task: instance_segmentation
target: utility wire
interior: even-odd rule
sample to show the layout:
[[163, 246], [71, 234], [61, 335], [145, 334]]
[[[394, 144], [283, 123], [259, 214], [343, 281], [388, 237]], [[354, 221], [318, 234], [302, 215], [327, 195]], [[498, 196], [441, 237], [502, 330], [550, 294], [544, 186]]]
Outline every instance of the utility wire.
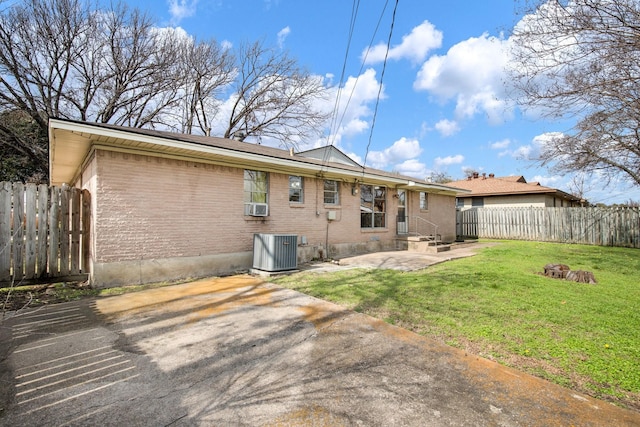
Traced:
[[[350, 49], [358, 13], [360, 2], [360, 0], [353, 0], [352, 11], [349, 32], [347, 42], [340, 78], [338, 85], [338, 89], [332, 114], [332, 118], [329, 130], [329, 136], [331, 140], [328, 146], [333, 146], [335, 141], [335, 133], [334, 128], [338, 127], [337, 121], [339, 104], [342, 92], [342, 88], [346, 72], [346, 68]], [[322, 163], [320, 172], [321, 175], [329, 160], [329, 151], [327, 148], [323, 155]]]
[[383, 83], [390, 47], [395, 21], [396, 13], [399, 0], [396, 0], [394, 6], [390, 28], [384, 60], [380, 78], [380, 83], [375, 105], [369, 136], [364, 159], [362, 167], [364, 172], [374, 130], [380, 98], [383, 86]]
[[[359, 70], [357, 74], [355, 83], [353, 88], [350, 94], [346, 104], [339, 121], [335, 128], [331, 127], [332, 134], [334, 138], [331, 143], [332, 146], [335, 141], [335, 133], [337, 132], [337, 128], [341, 125], [343, 121], [352, 98], [359, 79], [361, 75], [368, 56], [371, 49], [367, 49]], [[388, 0], [387, 0], [381, 12], [379, 17], [374, 31], [368, 46], [372, 46], [379, 29], [388, 5]], [[336, 103], [336, 114], [337, 112], [337, 105]], [[340, 83], [344, 83], [343, 81]]]
[[[346, 66], [355, 26], [360, 0], [354, 0], [352, 11], [352, 15], [346, 52], [344, 58], [342, 71], [338, 88], [338, 92], [332, 115], [332, 119], [330, 129], [330, 140], [328, 145], [334, 146], [337, 132], [343, 122], [349, 105], [353, 97], [354, 92], [370, 51], [370, 49], [367, 49], [359, 70], [357, 74], [355, 83], [344, 108], [341, 115], [339, 113], [339, 104], [342, 94], [346, 70]], [[375, 39], [388, 6], [389, 0], [387, 0], [384, 5], [379, 17], [370, 41], [369, 46], [373, 45]], [[328, 159], [329, 153], [327, 149], [323, 158], [323, 169]], [[340, 116], [339, 120], [336, 118]]]

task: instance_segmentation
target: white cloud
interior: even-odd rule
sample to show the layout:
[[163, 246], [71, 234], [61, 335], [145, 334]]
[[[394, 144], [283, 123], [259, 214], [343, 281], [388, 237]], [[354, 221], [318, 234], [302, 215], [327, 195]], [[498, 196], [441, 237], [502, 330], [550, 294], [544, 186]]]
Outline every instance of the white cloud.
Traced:
[[[335, 114], [331, 122], [327, 124], [327, 128], [331, 127], [329, 136], [324, 140], [323, 144], [329, 142], [339, 145], [343, 137], [349, 137], [360, 134], [368, 129], [370, 125], [368, 121], [372, 114], [371, 106], [377, 98], [380, 84], [376, 78], [376, 73], [374, 69], [367, 69], [358, 77], [349, 76], [343, 87], [339, 88], [335, 86], [328, 88], [328, 97], [324, 100], [318, 100], [318, 108], [322, 111]], [[386, 97], [382, 89], [381, 98]]]
[[503, 139], [503, 140], [495, 142], [491, 144], [490, 143], [490, 148], [493, 149], [505, 149], [510, 145], [511, 141], [508, 139]]
[[517, 159], [528, 160], [534, 160], [538, 158], [542, 147], [555, 139], [562, 137], [564, 133], [558, 132], [548, 132], [534, 137], [531, 144], [521, 146], [511, 152], [511, 156]]
[[414, 177], [418, 179], [424, 179], [431, 172], [427, 168], [425, 164], [416, 159], [409, 159], [396, 165], [394, 169], [400, 174], [409, 176]]
[[196, 12], [198, 0], [168, 0], [169, 12], [171, 16], [171, 22], [175, 25], [185, 18], [193, 16]]
[[224, 40], [220, 42], [220, 44], [223, 50], [228, 50], [232, 49], [233, 45], [232, 41]]
[[446, 137], [454, 134], [460, 131], [460, 127], [456, 121], [449, 120], [444, 118], [435, 124], [435, 128], [441, 135]]
[[401, 163], [405, 161], [419, 156], [422, 151], [418, 140], [414, 139], [408, 139], [404, 137], [396, 141], [389, 147], [382, 151], [370, 151], [367, 157], [367, 165], [376, 168], [382, 169], [390, 165], [398, 166]]
[[289, 25], [281, 30], [277, 33], [277, 40], [278, 46], [282, 49], [284, 45], [284, 43], [286, 39], [291, 32]]
[[[407, 35], [403, 35], [401, 44], [393, 46], [389, 49], [388, 58], [396, 60], [403, 59], [408, 59], [415, 63], [423, 62], [429, 51], [441, 47], [443, 37], [442, 32], [436, 29], [434, 25], [425, 20], [424, 22], [416, 27]], [[374, 64], [384, 61], [387, 48], [387, 43], [380, 43], [372, 47], [365, 49], [362, 54], [362, 58], [366, 64]]]
[[436, 168], [444, 166], [449, 166], [455, 164], [461, 164], [464, 160], [465, 159], [463, 155], [458, 154], [458, 155], [443, 157], [436, 157], [434, 160], [434, 164]]
[[535, 175], [532, 180], [527, 181], [530, 182], [538, 182], [542, 185], [554, 188], [558, 188], [555, 186], [561, 185], [563, 181], [562, 177], [557, 175], [551, 176]]
[[452, 46], [445, 56], [432, 56], [422, 65], [414, 83], [414, 89], [427, 91], [443, 101], [455, 100], [456, 104], [455, 112], [458, 118], [469, 118], [481, 113], [485, 114], [491, 123], [499, 123], [512, 116], [512, 107], [506, 100], [506, 95], [503, 83], [504, 70], [508, 59], [508, 41], [486, 34], [479, 37], [469, 39]]
[[535, 152], [535, 147], [532, 145], [525, 145], [519, 147], [515, 150], [511, 152], [511, 156], [519, 160], [532, 160], [534, 157], [533, 153]]

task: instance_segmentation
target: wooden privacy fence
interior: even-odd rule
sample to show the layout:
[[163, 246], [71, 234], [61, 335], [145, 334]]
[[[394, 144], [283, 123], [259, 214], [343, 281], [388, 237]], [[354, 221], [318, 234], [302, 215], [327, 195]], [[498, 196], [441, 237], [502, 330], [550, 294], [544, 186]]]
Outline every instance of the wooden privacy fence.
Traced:
[[0, 284], [24, 284], [62, 280], [84, 280], [88, 279], [90, 223], [90, 196], [88, 191], [66, 186], [60, 187], [49, 187], [45, 185], [0, 182]]
[[543, 241], [640, 248], [640, 208], [574, 207], [557, 208], [545, 207], [523, 207], [519, 208], [478, 208], [457, 211], [457, 233], [459, 237], [471, 237]]

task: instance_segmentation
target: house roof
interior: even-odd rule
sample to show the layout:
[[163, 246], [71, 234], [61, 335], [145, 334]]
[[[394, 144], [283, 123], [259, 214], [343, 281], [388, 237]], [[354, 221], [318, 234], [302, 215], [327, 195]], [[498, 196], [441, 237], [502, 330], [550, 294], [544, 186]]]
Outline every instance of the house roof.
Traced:
[[[364, 183], [453, 195], [467, 191], [453, 186], [432, 183], [415, 178], [370, 168], [363, 168], [356, 163], [329, 161], [307, 156], [305, 154], [266, 146], [217, 137], [182, 134], [170, 132], [59, 119], [49, 119], [50, 180], [52, 185], [75, 182], [93, 151], [97, 149], [142, 154], [217, 164], [242, 168], [254, 168], [271, 172], [319, 177], [357, 183]], [[332, 150], [333, 155], [340, 157]]]
[[318, 159], [321, 160], [331, 162], [341, 163], [358, 167], [363, 167], [344, 153], [332, 145], [321, 147], [297, 153], [301, 156]]
[[471, 193], [461, 194], [459, 196], [469, 197], [480, 196], [526, 195], [527, 194], [550, 194], [570, 200], [575, 201], [580, 201], [581, 199], [563, 191], [549, 187], [543, 186], [536, 182], [528, 183], [523, 176], [494, 177], [491, 173], [489, 176], [476, 174], [466, 179], [448, 183], [449, 185], [470, 191]]

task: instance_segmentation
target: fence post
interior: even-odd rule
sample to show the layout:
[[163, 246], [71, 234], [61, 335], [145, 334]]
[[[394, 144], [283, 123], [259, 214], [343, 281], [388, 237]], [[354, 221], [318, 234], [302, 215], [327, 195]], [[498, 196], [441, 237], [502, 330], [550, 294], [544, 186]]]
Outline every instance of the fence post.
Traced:
[[60, 189], [57, 187], [50, 187], [49, 230], [49, 245], [48, 249], [49, 269], [49, 275], [53, 276], [58, 274], [60, 270], [59, 256], [60, 256], [59, 248], [60, 226]]
[[12, 184], [9, 182], [0, 182], [0, 281], [8, 281], [11, 276], [11, 237], [12, 223], [11, 219], [12, 195]]
[[86, 190], [82, 190], [82, 266], [82, 273], [89, 273], [91, 257], [91, 206], [91, 197], [89, 191], [85, 189]]
[[60, 237], [59, 235], [60, 243], [60, 274], [64, 276], [69, 274], [70, 268], [70, 214], [69, 209], [70, 205], [69, 201], [70, 195], [69, 186], [63, 184], [60, 196]]
[[81, 207], [81, 202], [80, 198], [81, 194], [80, 190], [76, 188], [71, 188], [71, 248], [70, 252], [71, 260], [71, 274], [80, 274], [80, 258], [81, 254], [80, 249], [81, 248], [80, 243]]

